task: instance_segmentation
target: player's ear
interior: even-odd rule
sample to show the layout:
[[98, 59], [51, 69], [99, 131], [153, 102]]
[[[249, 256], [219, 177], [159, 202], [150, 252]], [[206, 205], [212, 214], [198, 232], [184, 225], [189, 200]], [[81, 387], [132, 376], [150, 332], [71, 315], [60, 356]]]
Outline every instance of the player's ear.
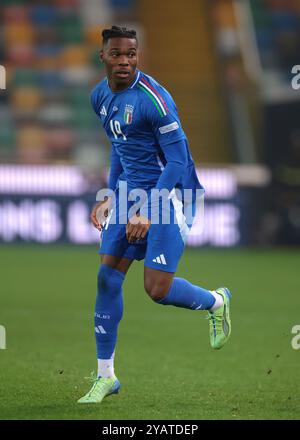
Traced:
[[99, 53], [100, 57], [100, 60], [103, 64], [104, 61], [103, 56], [104, 54], [102, 48], [100, 51], [100, 55]]

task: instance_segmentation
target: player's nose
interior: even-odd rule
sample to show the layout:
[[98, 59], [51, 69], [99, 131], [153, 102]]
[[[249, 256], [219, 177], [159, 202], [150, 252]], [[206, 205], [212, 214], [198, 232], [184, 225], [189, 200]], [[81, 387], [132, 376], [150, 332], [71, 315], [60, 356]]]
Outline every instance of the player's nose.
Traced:
[[125, 55], [124, 55], [120, 57], [119, 60], [119, 65], [126, 66], [130, 65], [129, 64], [129, 61], [127, 56]]

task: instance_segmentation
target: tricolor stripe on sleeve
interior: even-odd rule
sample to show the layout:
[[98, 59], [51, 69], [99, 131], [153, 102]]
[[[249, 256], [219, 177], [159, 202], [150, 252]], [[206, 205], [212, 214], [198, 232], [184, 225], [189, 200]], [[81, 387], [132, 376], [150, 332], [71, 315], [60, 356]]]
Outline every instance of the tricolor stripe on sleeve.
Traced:
[[138, 88], [148, 95], [150, 99], [151, 99], [158, 111], [161, 117], [166, 116], [168, 112], [168, 108], [164, 100], [157, 90], [156, 90], [143, 78], [139, 81], [138, 86]]

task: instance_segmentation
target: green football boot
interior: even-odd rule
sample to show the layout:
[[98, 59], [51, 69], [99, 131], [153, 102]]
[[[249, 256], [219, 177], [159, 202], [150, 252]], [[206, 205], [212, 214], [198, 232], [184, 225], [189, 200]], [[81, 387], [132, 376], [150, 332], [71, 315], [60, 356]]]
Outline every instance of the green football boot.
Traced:
[[120, 389], [120, 382], [116, 377], [110, 378], [98, 377], [100, 378], [94, 378], [92, 387], [88, 393], [78, 400], [78, 403], [99, 403], [106, 397], [112, 394], [117, 394]]
[[231, 331], [230, 308], [231, 294], [228, 288], [216, 288], [216, 292], [222, 296], [224, 301], [220, 307], [213, 311], [208, 311], [210, 342], [211, 346], [215, 349], [219, 349], [223, 347], [228, 340], [230, 336]]

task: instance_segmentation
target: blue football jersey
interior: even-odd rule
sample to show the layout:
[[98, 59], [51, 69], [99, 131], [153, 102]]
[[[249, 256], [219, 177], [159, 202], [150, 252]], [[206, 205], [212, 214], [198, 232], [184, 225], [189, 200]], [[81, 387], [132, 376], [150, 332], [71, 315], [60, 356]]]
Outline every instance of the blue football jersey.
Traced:
[[119, 92], [113, 92], [110, 88], [106, 78], [96, 85], [91, 94], [92, 105], [112, 143], [112, 147], [119, 157], [123, 170], [119, 178], [121, 180], [126, 180], [129, 189], [140, 188], [148, 190], [155, 186], [164, 168], [166, 161], [163, 151], [164, 146], [183, 140], [186, 145], [188, 164], [185, 174], [178, 180], [176, 187], [182, 189], [187, 188], [191, 189], [202, 188], [197, 177], [193, 160], [190, 153], [186, 136], [182, 128], [175, 103], [168, 91], [159, 84], [150, 76], [137, 69], [134, 82], [126, 89]]

